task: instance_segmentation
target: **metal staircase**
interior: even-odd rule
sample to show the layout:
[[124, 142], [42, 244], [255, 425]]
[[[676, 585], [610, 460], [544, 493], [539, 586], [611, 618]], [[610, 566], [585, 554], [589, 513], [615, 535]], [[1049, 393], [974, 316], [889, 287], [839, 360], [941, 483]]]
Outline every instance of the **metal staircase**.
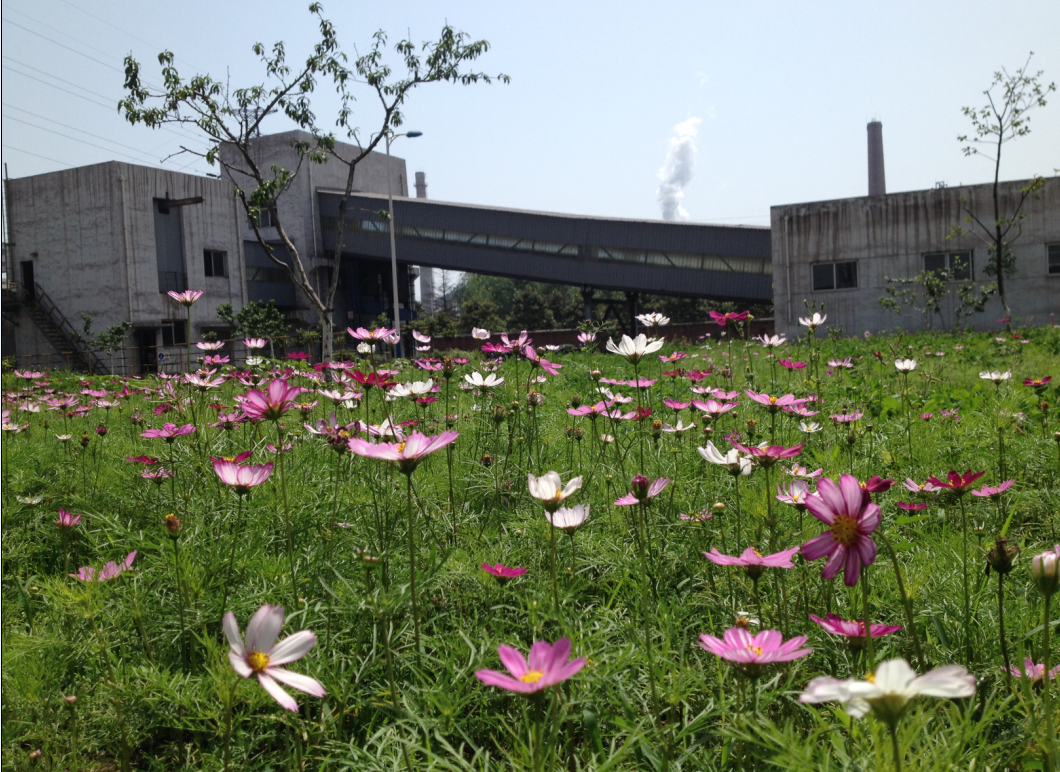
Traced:
[[32, 290], [26, 286], [21, 287], [21, 300], [27, 313], [56, 351], [67, 357], [72, 368], [87, 370], [94, 373], [104, 373], [110, 371], [96, 353], [78, 341], [76, 331], [51, 299], [38, 284], [34, 283]]

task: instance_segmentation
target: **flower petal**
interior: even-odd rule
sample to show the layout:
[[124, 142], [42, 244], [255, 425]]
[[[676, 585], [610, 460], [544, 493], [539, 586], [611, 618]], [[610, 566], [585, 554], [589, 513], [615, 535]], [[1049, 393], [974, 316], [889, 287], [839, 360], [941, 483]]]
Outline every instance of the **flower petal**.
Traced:
[[284, 617], [284, 610], [282, 606], [273, 606], [266, 604], [261, 607], [253, 616], [248, 624], [246, 636], [246, 648], [251, 651], [266, 652], [271, 650], [282, 628]]
[[476, 677], [485, 685], [498, 687], [509, 691], [521, 693], [530, 693], [535, 691], [534, 685], [525, 683], [497, 671], [486, 669], [482, 669], [475, 672]]
[[518, 679], [527, 672], [529, 668], [523, 655], [517, 649], [504, 645], [497, 648], [502, 663], [513, 677]]
[[836, 548], [840, 546], [836, 541], [831, 531], [826, 531], [802, 545], [801, 549], [802, 553], [806, 560], [811, 561], [816, 560], [827, 555], [833, 554]]
[[857, 583], [860, 576], [862, 562], [858, 550], [847, 548], [846, 553], [844, 571], [844, 583], [849, 587], [854, 587]]
[[976, 689], [976, 680], [974, 675], [969, 674], [965, 668], [959, 665], [953, 664], [935, 669], [913, 680], [909, 687], [914, 693], [927, 696], [947, 698], [957, 698], [974, 696]]
[[222, 624], [225, 635], [233, 652], [241, 657], [246, 654], [242, 638], [235, 615], [230, 611], [224, 615]]
[[235, 671], [241, 676], [246, 678], [253, 674], [253, 669], [247, 664], [243, 658], [234, 652], [230, 651], [228, 654], [229, 661]]
[[266, 674], [287, 685], [300, 691], [316, 697], [322, 697], [326, 696], [326, 691], [322, 685], [315, 679], [309, 676], [287, 670], [283, 668], [277, 668], [270, 666], [265, 671]]
[[264, 672], [258, 672], [258, 678], [259, 682], [264, 689], [274, 698], [281, 707], [293, 712], [298, 712], [298, 706], [295, 700], [281, 688], [279, 684], [271, 677]]
[[274, 645], [268, 654], [271, 665], [280, 665], [293, 662], [305, 656], [317, 643], [317, 638], [311, 630], [302, 630], [288, 637]]

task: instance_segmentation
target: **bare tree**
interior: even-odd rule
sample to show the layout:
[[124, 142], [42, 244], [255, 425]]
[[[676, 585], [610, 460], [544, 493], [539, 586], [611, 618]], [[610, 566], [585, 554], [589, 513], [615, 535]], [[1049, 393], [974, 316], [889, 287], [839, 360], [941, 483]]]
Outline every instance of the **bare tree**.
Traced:
[[980, 108], [964, 107], [961, 112], [971, 120], [975, 136], [960, 135], [958, 141], [967, 144], [962, 148], [965, 156], [982, 155], [994, 164], [992, 220], [974, 210], [969, 200], [962, 198], [966, 228], [960, 225], [951, 226], [949, 238], [970, 234], [974, 235], [986, 245], [991, 256], [987, 269], [994, 273], [999, 297], [1006, 316], [1011, 316], [1005, 293], [1004, 277], [1015, 270], [1015, 259], [1009, 246], [1020, 234], [1022, 221], [1027, 215], [1021, 210], [1029, 197], [1035, 196], [1045, 183], [1045, 178], [1036, 176], [1027, 187], [1021, 189], [1018, 200], [1011, 212], [1002, 211], [999, 195], [999, 185], [1002, 151], [1005, 144], [1031, 132], [1029, 110], [1046, 105], [1046, 94], [1057, 89], [1055, 83], [1042, 86], [1040, 80], [1043, 70], [1029, 75], [1028, 70], [1033, 51], [1023, 66], [1011, 74], [1004, 68], [995, 72], [990, 87], [983, 92], [987, 98], [987, 104]]
[[[158, 55], [165, 88], [152, 92], [141, 82], [140, 65], [132, 56], [125, 57], [125, 97], [119, 105], [129, 123], [158, 128], [170, 123], [193, 125], [208, 138], [208, 150], [201, 152], [182, 147], [181, 152], [202, 156], [212, 165], [219, 164], [237, 184], [236, 193], [263, 249], [275, 264], [283, 269], [319, 315], [324, 359], [332, 357], [334, 337], [334, 303], [339, 280], [346, 214], [353, 187], [355, 168], [403, 122], [402, 108], [410, 92], [419, 85], [441, 81], [466, 85], [493, 80], [488, 74], [460, 69], [490, 49], [487, 40], [469, 41], [468, 36], [446, 24], [437, 40], [417, 45], [406, 39], [392, 46], [405, 71], [398, 77], [384, 58], [388, 38], [383, 31], [375, 32], [369, 52], [355, 59], [352, 71], [338, 43], [333, 24], [322, 16], [321, 6], [316, 2], [308, 8], [319, 22], [320, 38], [302, 66], [291, 67], [282, 41], [268, 49], [259, 42], [252, 47], [265, 69], [265, 84], [234, 89], [206, 74], [183, 80], [174, 65], [174, 54], [166, 50]], [[311, 280], [306, 261], [289, 236], [277, 209], [277, 199], [290, 188], [305, 163], [326, 163], [331, 157], [348, 167], [347, 181], [339, 205], [335, 247], [330, 280], [319, 286]], [[313, 136], [313, 141], [291, 143], [299, 158], [294, 170], [279, 166], [263, 169], [251, 151], [265, 115], [279, 111]], [[341, 100], [334, 126], [358, 149], [345, 155], [333, 132], [321, 131], [311, 107], [311, 96], [320, 82], [330, 82]], [[364, 88], [377, 99], [382, 114], [377, 129], [366, 136], [353, 124], [354, 84]], [[258, 224], [262, 211], [267, 211], [291, 262], [280, 259], [263, 237]], [[238, 165], [221, 157], [221, 144], [235, 148]], [[494, 76], [506, 84], [510, 78], [502, 74]]]

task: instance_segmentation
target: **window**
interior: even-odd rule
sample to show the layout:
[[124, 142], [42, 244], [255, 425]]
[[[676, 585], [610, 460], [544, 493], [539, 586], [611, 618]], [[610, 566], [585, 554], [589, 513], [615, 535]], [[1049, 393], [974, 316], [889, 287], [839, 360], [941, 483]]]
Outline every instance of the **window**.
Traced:
[[[267, 209], [263, 208], [258, 210], [257, 223], [259, 228], [265, 228], [272, 227], [271, 212]], [[252, 223], [254, 221], [252, 217], [247, 219]]]
[[812, 269], [812, 282], [814, 291], [853, 288], [857, 288], [857, 264], [855, 260], [846, 262], [826, 263], [813, 264]]
[[1054, 275], [1060, 275], [1060, 244], [1051, 244], [1047, 246], [1048, 256], [1048, 273]]
[[972, 251], [959, 251], [957, 252], [946, 252], [928, 253], [923, 255], [924, 271], [940, 272], [947, 271], [951, 279], [958, 280], [972, 279]]
[[253, 266], [247, 266], [247, 282], [287, 283], [290, 280], [287, 271], [281, 268]]
[[161, 328], [162, 334], [162, 345], [165, 347], [183, 345], [187, 344], [186, 328], [187, 320], [163, 320]]
[[205, 277], [228, 277], [227, 271], [226, 252], [219, 250], [204, 250]]

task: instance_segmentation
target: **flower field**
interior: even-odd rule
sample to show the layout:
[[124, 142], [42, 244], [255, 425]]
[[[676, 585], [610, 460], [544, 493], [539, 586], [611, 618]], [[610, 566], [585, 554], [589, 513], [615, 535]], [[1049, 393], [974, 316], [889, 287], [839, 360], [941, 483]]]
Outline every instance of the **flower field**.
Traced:
[[669, 341], [664, 317], [645, 316], [646, 336], [598, 341], [586, 331], [580, 348], [535, 348], [530, 338], [475, 330], [482, 352], [437, 352], [417, 333], [418, 360], [385, 359], [390, 330], [349, 330], [359, 342], [357, 361], [311, 365], [307, 358], [229, 360], [216, 344], [200, 344], [200, 371], [129, 378], [17, 371], [3, 374], [3, 770], [848, 770], [1060, 769], [1057, 746], [1060, 435], [1054, 406], [1060, 399], [1060, 327], [990, 334], [837, 337], [818, 313], [805, 318], [800, 338], [745, 338], [746, 314], [716, 314], [717, 332], [698, 341]]

